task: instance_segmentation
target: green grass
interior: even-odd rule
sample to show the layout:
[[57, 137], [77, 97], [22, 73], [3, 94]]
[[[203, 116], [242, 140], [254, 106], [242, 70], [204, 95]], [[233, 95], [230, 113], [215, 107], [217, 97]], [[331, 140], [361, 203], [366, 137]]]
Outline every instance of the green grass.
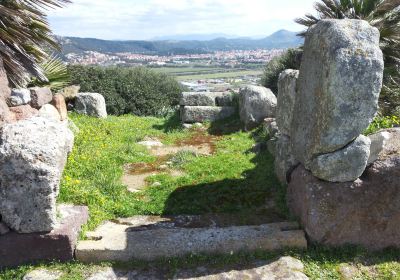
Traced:
[[[176, 168], [181, 168], [186, 175], [178, 178], [163, 174], [152, 177], [151, 181], [161, 182], [160, 186], [150, 187], [140, 193], [133, 194], [126, 191], [126, 187], [121, 184], [122, 167], [125, 163], [144, 162], [153, 162], [157, 159], [150, 155], [146, 149], [136, 144], [146, 136], [157, 137], [167, 145], [190, 137], [193, 132], [180, 130], [177, 118], [165, 119], [136, 117], [132, 116], [110, 117], [104, 120], [95, 119], [72, 114], [71, 118], [80, 129], [80, 133], [76, 136], [74, 149], [70, 156], [62, 180], [59, 202], [87, 205], [90, 209], [90, 220], [85, 230], [92, 230], [104, 220], [140, 214], [197, 214], [215, 212], [226, 212], [241, 215], [257, 212], [267, 198], [274, 197], [278, 203], [280, 214], [284, 217], [286, 213], [284, 197], [285, 190], [278, 182], [273, 172], [273, 159], [266, 151], [258, 154], [249, 151], [256, 140], [264, 136], [257, 131], [247, 133], [238, 131], [233, 119], [224, 126], [214, 125], [209, 130], [223, 134], [217, 144], [216, 154], [212, 156], [198, 156], [188, 153], [180, 153], [174, 157], [173, 162]], [[191, 256], [154, 262], [132, 262], [127, 264], [105, 263], [100, 265], [137, 269], [142, 268], [163, 267], [172, 275], [178, 268], [191, 268], [199, 266], [209, 266], [217, 268], [224, 268], [239, 264], [244, 265], [261, 260], [273, 260], [282, 255], [289, 255], [301, 259], [305, 266], [305, 273], [312, 279], [340, 279], [339, 268], [343, 263], [357, 268], [357, 274], [354, 279], [400, 279], [400, 250], [389, 250], [374, 253], [353, 247], [337, 249], [329, 249], [311, 246], [306, 252], [288, 251], [271, 253], [261, 252], [242, 254], [211, 256]], [[76, 262], [63, 264], [56, 263], [21, 267], [0, 272], [0, 280], [19, 280], [31, 269], [44, 268], [63, 272], [63, 280], [81, 280], [100, 267], [93, 265], [86, 265]]]

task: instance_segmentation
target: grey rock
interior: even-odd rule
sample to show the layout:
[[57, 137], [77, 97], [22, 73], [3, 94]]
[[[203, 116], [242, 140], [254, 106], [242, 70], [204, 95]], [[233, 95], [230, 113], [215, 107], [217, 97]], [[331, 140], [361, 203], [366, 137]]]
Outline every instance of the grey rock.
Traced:
[[215, 93], [211, 92], [184, 92], [181, 94], [180, 101], [180, 105], [183, 106], [216, 106], [216, 99], [215, 101], [216, 96]]
[[57, 280], [61, 278], [62, 274], [61, 272], [57, 271], [52, 271], [45, 269], [38, 269], [31, 271], [24, 276], [23, 279], [24, 280]]
[[42, 106], [51, 102], [53, 98], [52, 92], [51, 92], [50, 88], [44, 87], [40, 88], [40, 87], [29, 88], [31, 95], [31, 100], [30, 104], [33, 108], [38, 109], [40, 109]]
[[179, 227], [173, 225], [160, 227], [160, 220], [154, 217], [144, 217], [140, 216], [139, 219], [133, 218], [105, 223], [95, 231], [87, 234], [89, 240], [79, 242], [76, 252], [76, 259], [82, 262], [129, 261], [133, 259], [149, 261], [164, 258], [179, 257], [191, 254], [223, 254], [242, 251], [267, 250], [276, 250], [284, 248], [292, 248], [305, 249], [307, 245], [303, 232], [299, 230], [296, 223], [285, 223], [267, 224], [256, 226], [244, 226], [193, 228], [188, 228], [187, 226]]
[[286, 184], [289, 182], [291, 173], [299, 163], [294, 157], [291, 150], [291, 143], [290, 138], [286, 135], [280, 134], [277, 138], [275, 149], [275, 159], [274, 164], [275, 168], [275, 172], [279, 180], [282, 184]]
[[29, 89], [21, 88], [19, 89], [12, 89], [11, 94], [11, 95], [8, 100], [8, 102], [11, 107], [16, 106], [25, 105], [30, 103], [31, 101], [31, 94]]
[[360, 177], [365, 170], [370, 153], [370, 149], [371, 141], [367, 136], [360, 135], [357, 139], [344, 148], [335, 152], [318, 156], [311, 161], [310, 168], [313, 175], [320, 179], [332, 182], [346, 182], [353, 181]]
[[276, 122], [276, 119], [274, 118], [265, 118], [263, 122], [264, 131], [269, 139], [273, 138], [274, 136], [280, 132]]
[[49, 104], [46, 104], [42, 106], [39, 111], [39, 116], [53, 120], [57, 121], [61, 121], [61, 116], [59, 112], [53, 105]]
[[7, 234], [10, 230], [7, 225], [1, 222], [0, 223], [0, 236], [3, 235]]
[[97, 93], [79, 93], [78, 95], [77, 93], [75, 100], [74, 109], [77, 113], [99, 118], [106, 118], [107, 116], [106, 105], [104, 97], [101, 94]]
[[400, 153], [398, 153], [376, 161], [366, 170], [362, 177], [353, 182], [337, 183], [322, 181], [315, 177], [301, 165], [292, 174], [287, 193], [288, 206], [292, 214], [297, 217], [305, 230], [310, 241], [329, 246], [359, 245], [372, 250], [379, 250], [389, 247], [400, 248], [400, 215], [399, 211], [400, 205]]
[[307, 166], [312, 158], [321, 154], [331, 153], [346, 146], [366, 129], [377, 111], [379, 94], [382, 86], [383, 68], [383, 57], [379, 45], [379, 31], [363, 20], [322, 20], [308, 30], [305, 41], [303, 58], [300, 70], [297, 92], [290, 135], [296, 141], [292, 141], [294, 154], [297, 159]]
[[235, 96], [233, 93], [229, 92], [216, 92], [215, 95], [215, 100], [216, 106], [222, 107], [227, 106], [235, 106]]
[[391, 133], [385, 130], [376, 133], [368, 136], [371, 142], [370, 153], [369, 159], [368, 160], [368, 164], [372, 163], [378, 159], [380, 153], [384, 150], [387, 143], [390, 139], [392, 135], [391, 134]]
[[240, 89], [239, 98], [239, 103], [240, 119], [244, 124], [246, 129], [250, 129], [255, 127], [262, 123], [265, 118], [271, 118], [275, 117], [277, 103], [277, 99], [270, 89], [264, 87], [250, 85]]
[[222, 107], [200, 106], [184, 106], [181, 110], [181, 118], [182, 122], [187, 123], [195, 123], [199, 122], [202, 123], [207, 121], [211, 121], [210, 122], [227, 118], [235, 114], [236, 110], [234, 107]]
[[156, 139], [151, 139], [143, 141], [136, 143], [139, 145], [140, 145], [144, 146], [148, 148], [159, 147], [163, 147], [164, 145], [163, 143]]
[[4, 223], [14, 230], [21, 233], [42, 232], [48, 232], [52, 230], [56, 222], [56, 197], [58, 196], [60, 179], [67, 159], [67, 154], [71, 147], [73, 139], [73, 134], [66, 126], [59, 122], [52, 121], [41, 117], [36, 117], [11, 124], [4, 125], [0, 131], [0, 214]]
[[278, 84], [277, 110], [276, 118], [276, 122], [278, 126], [280, 131], [284, 134], [290, 136], [291, 126], [292, 121], [296, 95], [297, 89], [297, 82], [299, 75], [299, 71], [295, 70], [287, 69], [280, 74]]

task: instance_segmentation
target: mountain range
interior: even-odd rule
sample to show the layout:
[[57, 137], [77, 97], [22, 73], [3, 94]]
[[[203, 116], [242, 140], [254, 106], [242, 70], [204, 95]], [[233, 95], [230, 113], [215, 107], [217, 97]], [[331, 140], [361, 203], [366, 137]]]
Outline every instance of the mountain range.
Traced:
[[149, 54], [167, 55], [172, 54], [205, 53], [216, 51], [243, 50], [264, 49], [280, 49], [293, 47], [297, 47], [303, 43], [303, 39], [294, 32], [284, 30], [280, 30], [262, 39], [240, 38], [229, 38], [221, 37], [209, 40], [158, 40], [146, 41], [142, 40], [132, 41], [114, 41], [89, 38], [65, 37], [58, 37], [63, 50], [62, 54], [76, 53], [80, 54], [86, 51], [95, 51], [103, 53], [110, 53], [127, 52]]

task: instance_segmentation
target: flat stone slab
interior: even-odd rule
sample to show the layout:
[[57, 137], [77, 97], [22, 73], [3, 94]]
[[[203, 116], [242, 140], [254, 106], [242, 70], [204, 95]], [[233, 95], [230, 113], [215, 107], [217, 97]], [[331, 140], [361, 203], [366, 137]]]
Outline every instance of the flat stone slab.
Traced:
[[233, 106], [234, 102], [234, 97], [232, 93], [228, 92], [182, 92], [180, 99], [180, 105], [183, 106], [220, 106], [218, 107], [227, 106]]
[[53, 260], [62, 261], [71, 261], [74, 257], [74, 251], [76, 246], [77, 240], [81, 226], [87, 222], [88, 218], [88, 208], [83, 206], [78, 206], [60, 205], [58, 208], [60, 216], [60, 221], [52, 232], [48, 233], [37, 233], [21, 234], [14, 232], [10, 232], [0, 237], [0, 269], [7, 267], [15, 267], [21, 265]]
[[222, 107], [204, 106], [181, 106], [181, 119], [183, 123], [202, 123], [207, 121], [211, 121], [210, 122], [227, 118], [235, 114], [236, 110], [235, 107], [226, 106]]
[[89, 240], [79, 242], [76, 252], [77, 260], [87, 263], [109, 261], [119, 261], [126, 262], [134, 259], [150, 261], [165, 258], [180, 257], [191, 254], [229, 254], [233, 252], [262, 250], [271, 251], [286, 248], [307, 249], [307, 242], [303, 231], [299, 230], [298, 224], [288, 222], [250, 226], [206, 227], [187, 227], [184, 222], [174, 222], [167, 218], [147, 216], [138, 216], [127, 219], [121, 219], [111, 222], [107, 222], [101, 226], [94, 232], [87, 233]]

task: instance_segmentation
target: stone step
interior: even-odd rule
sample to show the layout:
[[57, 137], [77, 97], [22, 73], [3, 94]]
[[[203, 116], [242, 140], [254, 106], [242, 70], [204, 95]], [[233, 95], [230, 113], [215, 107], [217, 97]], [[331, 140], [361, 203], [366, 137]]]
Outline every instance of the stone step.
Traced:
[[182, 217], [176, 221], [169, 218], [164, 218], [148, 216], [139, 216], [130, 218], [107, 222], [101, 226], [94, 232], [87, 233], [88, 240], [79, 242], [76, 252], [77, 260], [87, 263], [109, 261], [117, 261], [126, 262], [134, 259], [149, 261], [164, 258], [180, 257], [190, 254], [228, 254], [242, 251], [249, 252], [258, 250], [273, 251], [287, 248], [306, 249], [307, 245], [304, 232], [300, 230], [297, 223], [290, 222], [245, 226], [211, 227], [201, 227], [201, 223], [185, 223]]

